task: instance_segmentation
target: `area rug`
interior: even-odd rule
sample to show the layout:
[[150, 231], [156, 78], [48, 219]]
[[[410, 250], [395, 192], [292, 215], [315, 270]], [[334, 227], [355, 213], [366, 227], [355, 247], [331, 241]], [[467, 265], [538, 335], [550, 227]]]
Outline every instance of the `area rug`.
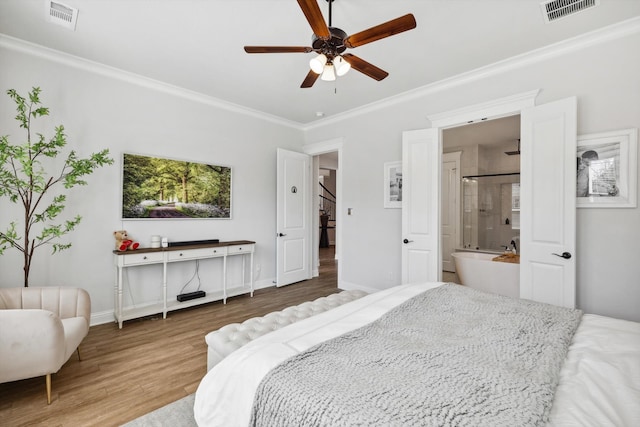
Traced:
[[183, 398], [133, 420], [123, 425], [122, 427], [197, 427], [193, 413], [195, 394], [191, 394]]

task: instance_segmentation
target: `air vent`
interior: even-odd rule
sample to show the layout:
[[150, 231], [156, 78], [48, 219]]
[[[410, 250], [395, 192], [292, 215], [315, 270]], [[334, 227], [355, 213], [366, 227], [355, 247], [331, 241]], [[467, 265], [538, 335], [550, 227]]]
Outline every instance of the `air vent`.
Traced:
[[600, 0], [552, 0], [541, 3], [541, 6], [545, 22], [549, 23], [599, 5]]
[[69, 29], [75, 31], [77, 17], [78, 15], [78, 10], [62, 3], [52, 0], [46, 0], [46, 10], [49, 22], [51, 22]]

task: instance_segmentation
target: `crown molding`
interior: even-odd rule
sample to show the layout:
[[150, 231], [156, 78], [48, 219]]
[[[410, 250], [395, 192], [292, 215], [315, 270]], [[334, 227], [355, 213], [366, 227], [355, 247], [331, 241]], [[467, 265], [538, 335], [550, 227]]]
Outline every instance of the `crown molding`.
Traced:
[[640, 16], [639, 16], [544, 47], [522, 54], [405, 92], [343, 112], [335, 116], [323, 118], [307, 124], [296, 122], [176, 86], [72, 55], [19, 39], [0, 33], [0, 47], [28, 54], [65, 65], [119, 80], [228, 111], [249, 116], [302, 131], [307, 131], [343, 121], [384, 108], [409, 101], [493, 76], [519, 69], [540, 62], [603, 43], [640, 33]]
[[174, 96], [239, 114], [247, 115], [258, 119], [301, 130], [300, 123], [289, 120], [273, 115], [206, 95], [187, 89], [149, 78], [100, 63], [82, 58], [53, 49], [29, 42], [0, 33], [0, 46], [5, 48], [51, 61], [70, 67], [93, 73]]
[[339, 116], [328, 117], [313, 122], [303, 127], [304, 131], [322, 127], [349, 119], [384, 108], [416, 99], [507, 72], [519, 69], [537, 63], [614, 40], [634, 35], [640, 32], [640, 16], [639, 16], [550, 45], [537, 49], [463, 73], [378, 101], [340, 113]]

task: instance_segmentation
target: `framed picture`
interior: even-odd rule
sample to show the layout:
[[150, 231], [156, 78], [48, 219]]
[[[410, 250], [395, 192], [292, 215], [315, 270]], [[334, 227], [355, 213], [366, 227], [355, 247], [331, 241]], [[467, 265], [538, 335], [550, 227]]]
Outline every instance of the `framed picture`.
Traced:
[[401, 208], [402, 204], [402, 161], [397, 161], [395, 162], [388, 162], [384, 163], [384, 208]]
[[122, 165], [122, 219], [209, 219], [216, 218], [231, 219], [231, 200], [232, 176], [230, 167], [208, 164], [185, 160], [178, 160], [124, 153]]
[[606, 208], [636, 208], [637, 201], [637, 128], [578, 136], [577, 141], [577, 207]]

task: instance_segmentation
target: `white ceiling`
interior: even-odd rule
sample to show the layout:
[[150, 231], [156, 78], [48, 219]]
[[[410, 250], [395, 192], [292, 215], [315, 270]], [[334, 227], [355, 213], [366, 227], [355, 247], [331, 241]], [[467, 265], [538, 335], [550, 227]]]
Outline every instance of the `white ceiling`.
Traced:
[[[309, 69], [308, 62], [313, 54], [245, 54], [243, 45], [310, 46], [311, 29], [295, 0], [59, 0], [80, 11], [75, 32], [47, 22], [44, 0], [0, 0], [0, 33], [113, 67], [283, 119], [295, 125], [305, 125], [320, 119], [318, 112], [330, 117], [472, 70], [640, 15], [640, 0], [600, 0], [601, 5], [548, 24], [544, 22], [539, 0], [334, 0], [332, 25], [352, 34], [408, 13], [413, 13], [418, 23], [415, 29], [349, 51], [391, 73], [385, 80], [378, 82], [354, 70], [334, 83], [319, 81], [310, 89], [299, 88]], [[327, 0], [317, 0], [327, 20]]]
[[518, 140], [520, 137], [520, 115], [516, 115], [485, 121], [451, 128], [443, 130], [443, 145], [445, 149], [473, 146], [476, 145], [489, 146], [507, 151], [516, 150], [518, 147]]

